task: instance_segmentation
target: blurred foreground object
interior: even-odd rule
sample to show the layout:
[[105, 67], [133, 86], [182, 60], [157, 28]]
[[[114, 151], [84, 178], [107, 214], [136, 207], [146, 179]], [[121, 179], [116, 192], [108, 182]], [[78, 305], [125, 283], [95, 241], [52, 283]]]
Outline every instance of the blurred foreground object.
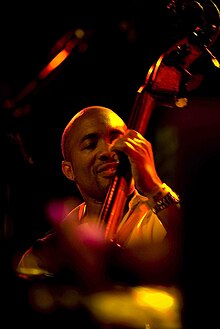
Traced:
[[[88, 324], [92, 325], [96, 324], [98, 328], [109, 328], [156, 329], [183, 329], [181, 316], [182, 308], [182, 298], [180, 293], [176, 287], [153, 286], [155, 285], [130, 287], [120, 286], [115, 286], [111, 289], [83, 296], [79, 294], [72, 286], [63, 286], [59, 293], [57, 293], [55, 299], [53, 289], [41, 283], [33, 286], [29, 293], [29, 297], [31, 306], [34, 310], [45, 315], [51, 314], [53, 317], [55, 313], [62, 314], [61, 321], [65, 319], [69, 309], [74, 321], [76, 313], [80, 322], [80, 317], [85, 315], [86, 310]], [[64, 313], [60, 312], [65, 309]]]

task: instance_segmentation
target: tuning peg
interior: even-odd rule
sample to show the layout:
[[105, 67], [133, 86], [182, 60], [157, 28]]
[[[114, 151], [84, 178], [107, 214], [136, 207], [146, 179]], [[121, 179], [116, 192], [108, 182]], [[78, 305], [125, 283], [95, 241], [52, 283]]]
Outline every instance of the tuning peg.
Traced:
[[209, 53], [207, 54], [211, 57], [212, 63], [213, 63], [215, 67], [220, 68], [220, 64], [218, 60], [217, 59], [208, 48], [208, 47], [204, 45], [204, 49], [206, 53]]
[[[194, 44], [201, 49], [201, 51], [207, 54], [211, 57], [212, 63], [213, 63], [215, 67], [220, 68], [220, 64], [216, 57], [214, 56], [207, 46], [205, 42], [205, 39], [207, 39], [207, 28], [205, 29], [203, 29], [199, 27], [198, 26], [189, 38], [190, 42]], [[211, 27], [212, 34], [213, 33], [217, 34], [218, 29], [217, 26], [213, 25]], [[212, 44], [212, 38], [209, 38], [209, 44]], [[210, 31], [209, 32], [210, 34]]]

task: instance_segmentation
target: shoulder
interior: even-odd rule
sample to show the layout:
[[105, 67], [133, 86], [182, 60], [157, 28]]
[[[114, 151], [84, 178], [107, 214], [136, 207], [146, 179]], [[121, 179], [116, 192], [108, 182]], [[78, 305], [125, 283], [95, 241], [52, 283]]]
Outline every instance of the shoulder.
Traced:
[[82, 212], [84, 208], [84, 202], [76, 207], [55, 227], [40, 238], [33, 242], [32, 246], [27, 250], [23, 254], [17, 266], [16, 271], [19, 276], [26, 277], [52, 276], [56, 273], [63, 267], [64, 263], [63, 251], [62, 247], [60, 243], [60, 236], [65, 236], [65, 232], [71, 232], [72, 226], [80, 222], [79, 220]]
[[42, 237], [35, 240], [32, 246], [32, 249], [39, 250], [43, 247], [45, 248], [47, 246], [52, 248], [53, 247], [57, 244], [57, 234], [55, 230], [56, 229], [51, 229], [49, 232], [45, 233], [46, 234]]
[[68, 231], [72, 230], [72, 228], [80, 224], [80, 220], [82, 216], [84, 211], [85, 203], [83, 202], [77, 206], [64, 217], [64, 219], [59, 222], [57, 226], [57, 229], [60, 233], [60, 230], [68, 230]]
[[62, 223], [74, 220], [75, 221], [80, 221], [81, 216], [83, 215], [85, 204], [85, 202], [84, 202], [80, 204], [71, 210], [64, 218], [61, 222]]
[[52, 276], [56, 269], [59, 261], [58, 251], [58, 246], [57, 235], [55, 231], [50, 231], [43, 237], [36, 240], [29, 249], [24, 252], [16, 268], [16, 272], [20, 277], [27, 278], [35, 278], [41, 276]]
[[[46, 253], [49, 253], [55, 250], [59, 247], [58, 231], [56, 225], [50, 231], [46, 232], [43, 236], [39, 238], [34, 241], [32, 246], [29, 250], [36, 253], [43, 251]], [[68, 214], [64, 218], [58, 225], [59, 226], [64, 226], [78, 221], [82, 211], [84, 207], [84, 202], [76, 207]]]

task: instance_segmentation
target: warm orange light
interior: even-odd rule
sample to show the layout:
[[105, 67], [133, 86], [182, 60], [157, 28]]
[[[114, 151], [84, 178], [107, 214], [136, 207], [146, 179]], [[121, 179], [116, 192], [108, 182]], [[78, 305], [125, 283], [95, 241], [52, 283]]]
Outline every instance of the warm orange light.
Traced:
[[82, 39], [85, 35], [85, 32], [81, 29], [76, 29], [75, 31], [75, 35], [78, 39]]
[[135, 292], [134, 297], [139, 305], [147, 306], [147, 305], [152, 307], [158, 310], [165, 310], [163, 311], [170, 309], [173, 305], [175, 301], [174, 297], [166, 291], [158, 290], [150, 288], [142, 287], [138, 287], [133, 291]]
[[83, 300], [82, 300], [94, 316], [103, 323], [118, 325], [128, 326], [134, 328], [169, 328], [182, 329], [181, 316], [181, 299], [180, 292], [175, 287], [167, 288], [163, 287], [137, 286], [138, 287], [128, 288], [117, 287], [111, 291], [104, 291], [88, 296]]
[[50, 61], [50, 62], [39, 74], [39, 78], [42, 79], [46, 78], [51, 72], [55, 69], [69, 56], [70, 52], [65, 49], [61, 51]]
[[66, 44], [64, 49], [60, 51], [38, 75], [39, 79], [43, 80], [44, 79], [61, 64], [70, 54], [73, 48], [78, 44], [78, 40], [83, 38], [85, 36], [85, 32], [81, 29], [77, 29], [74, 34], [75, 34], [76, 38], [73, 40], [69, 40]]

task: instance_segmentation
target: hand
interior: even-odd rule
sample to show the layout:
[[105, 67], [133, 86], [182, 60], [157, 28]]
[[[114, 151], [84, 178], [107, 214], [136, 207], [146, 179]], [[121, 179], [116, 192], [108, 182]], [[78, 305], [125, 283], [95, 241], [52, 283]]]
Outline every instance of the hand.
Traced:
[[127, 155], [131, 165], [132, 174], [135, 184], [136, 188], [143, 194], [147, 196], [154, 194], [161, 187], [162, 183], [157, 173], [155, 166], [154, 157], [151, 143], [144, 138], [141, 134], [134, 130], [129, 129], [126, 134], [121, 137], [117, 139], [112, 147], [112, 151], [119, 151], [123, 152]]

